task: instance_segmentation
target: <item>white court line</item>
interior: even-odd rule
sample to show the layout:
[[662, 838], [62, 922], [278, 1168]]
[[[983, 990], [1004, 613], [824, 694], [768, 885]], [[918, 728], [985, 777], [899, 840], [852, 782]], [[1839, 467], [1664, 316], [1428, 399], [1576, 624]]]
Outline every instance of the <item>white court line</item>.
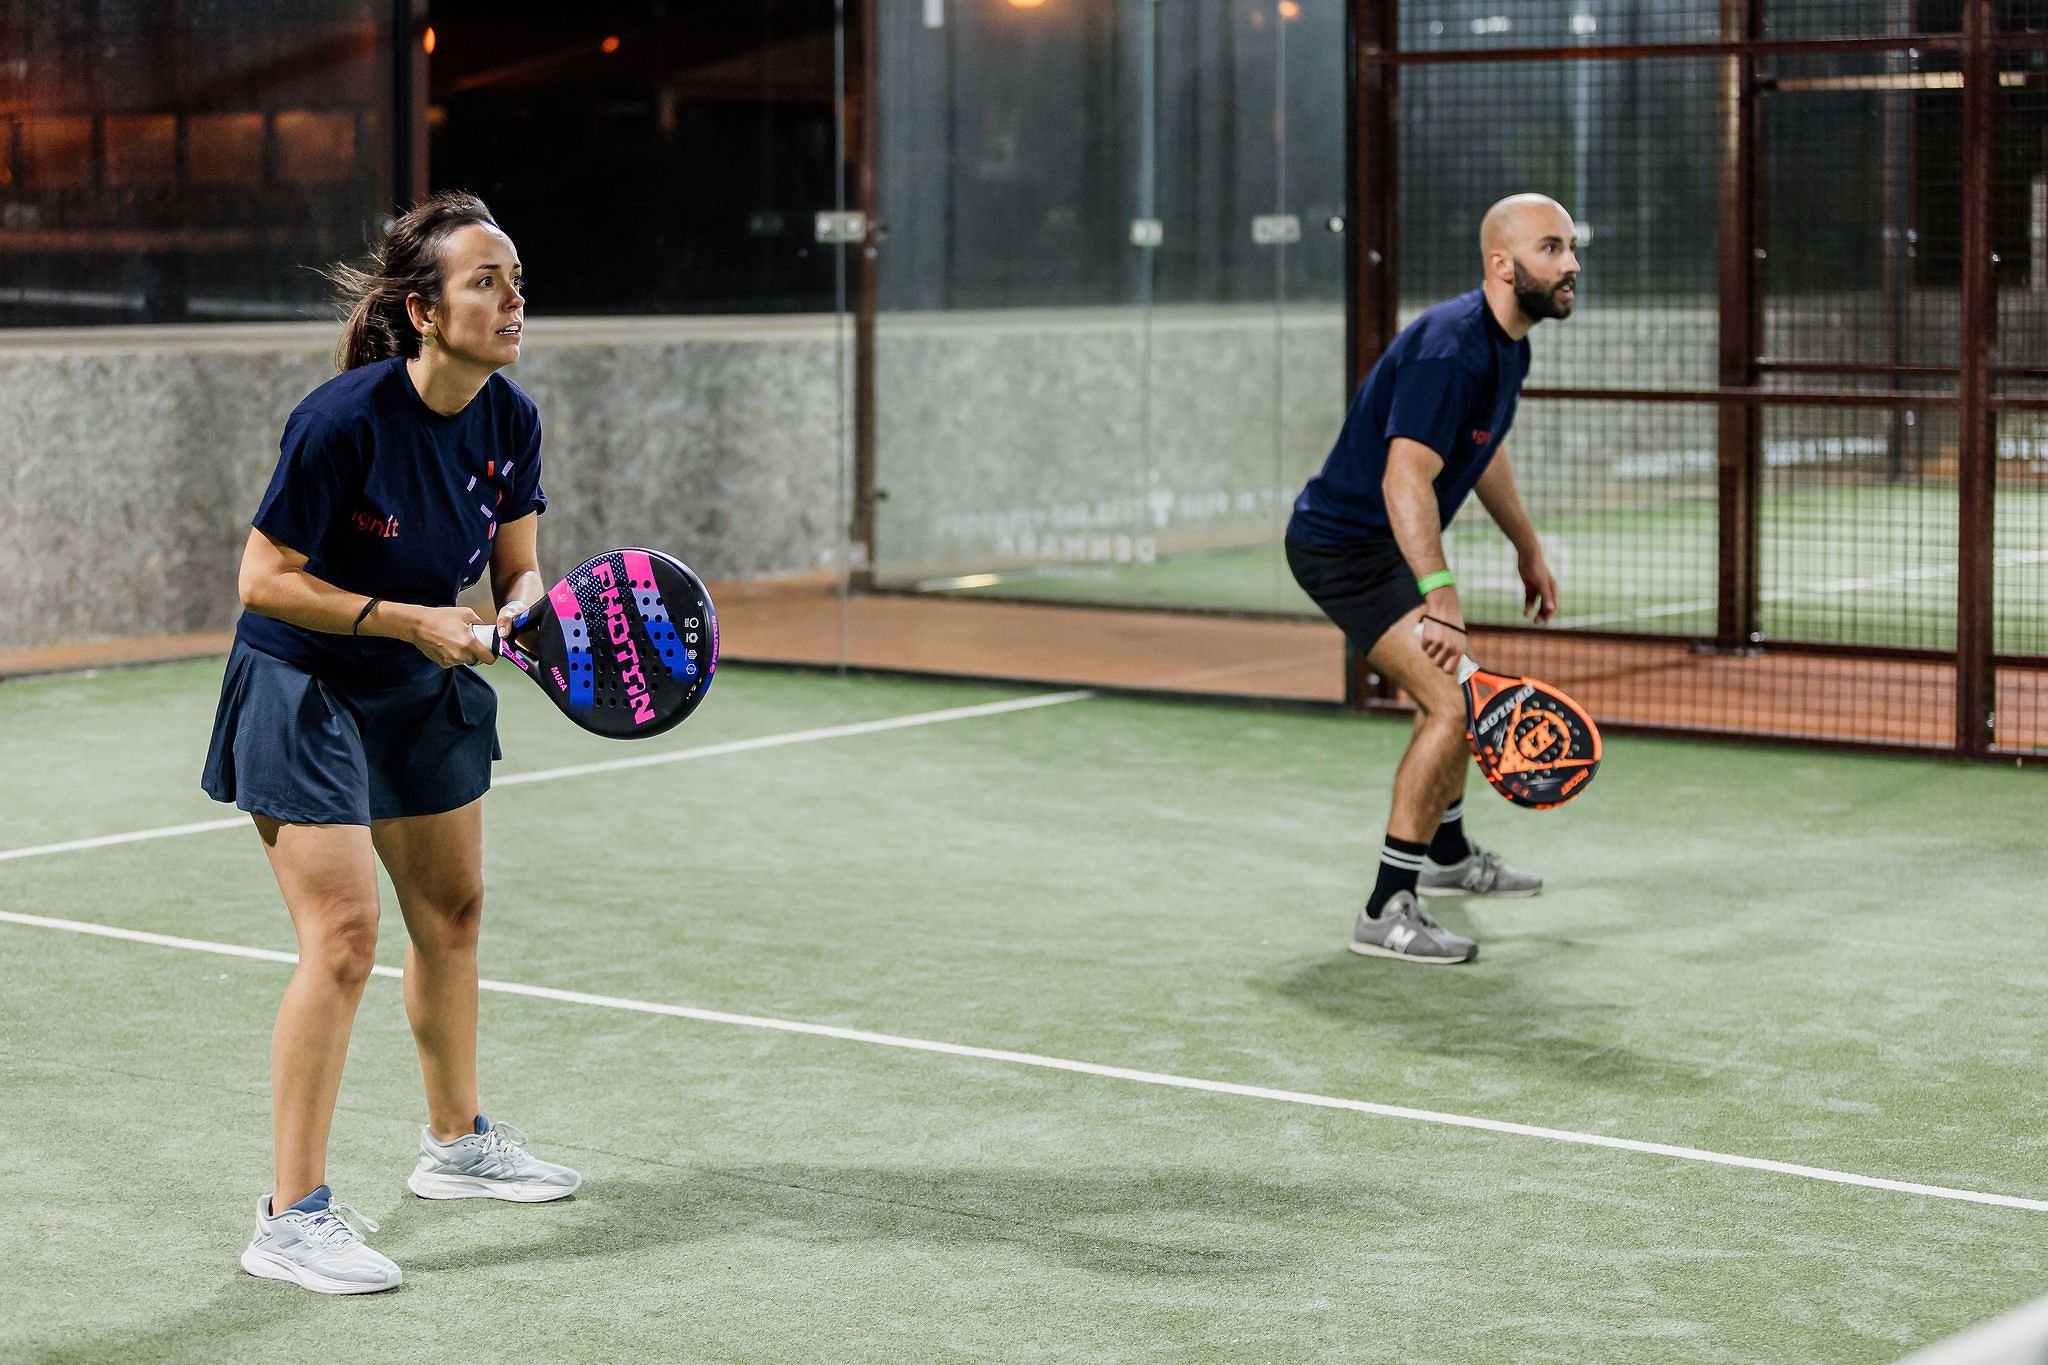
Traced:
[[[863, 1043], [870, 1045], [984, 1060], [1171, 1088], [1368, 1114], [1379, 1117], [1652, 1155], [1926, 1197], [2048, 1213], [2048, 1201], [1868, 1176], [1792, 1163], [1710, 1151], [1692, 1147], [1622, 1138], [1359, 1100], [1152, 1072], [1021, 1052], [934, 1041], [846, 1028], [754, 1016], [484, 979], [478, 985], [484, 991], [601, 1008]], [[66, 920], [0, 911], [0, 922], [256, 960], [296, 964], [293, 954]], [[402, 979], [401, 970], [381, 965], [372, 968], [375, 975]]]
[[[671, 752], [561, 767], [494, 778], [494, 788], [635, 768], [648, 767], [804, 743], [856, 736], [1042, 708], [1094, 697], [1090, 690], [1075, 690], [745, 739]], [[66, 852], [248, 826], [247, 815], [0, 851], [0, 862]]]

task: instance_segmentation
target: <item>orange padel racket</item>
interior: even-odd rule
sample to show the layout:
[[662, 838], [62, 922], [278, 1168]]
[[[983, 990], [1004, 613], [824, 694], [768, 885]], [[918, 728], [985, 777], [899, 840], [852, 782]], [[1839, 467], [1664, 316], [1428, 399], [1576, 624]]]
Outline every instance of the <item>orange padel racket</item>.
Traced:
[[1536, 810], [1559, 806], [1584, 791], [1598, 769], [1602, 741], [1594, 722], [1576, 702], [1555, 688], [1534, 679], [1503, 676], [1487, 671], [1465, 656], [1457, 673], [1468, 703], [1468, 740], [1484, 780], [1513, 803]]

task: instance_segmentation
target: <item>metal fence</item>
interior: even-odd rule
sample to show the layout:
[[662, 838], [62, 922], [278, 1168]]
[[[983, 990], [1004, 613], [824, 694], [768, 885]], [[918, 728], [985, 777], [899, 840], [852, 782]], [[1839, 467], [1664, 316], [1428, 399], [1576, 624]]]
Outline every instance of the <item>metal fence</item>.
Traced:
[[[1549, 189], [1583, 221], [1585, 282], [1577, 317], [1534, 334], [1535, 364], [1513, 444], [1518, 475], [1567, 588], [1561, 629], [1518, 630], [1512, 562], [1476, 527], [1462, 527], [1455, 550], [1492, 658], [1577, 690], [1606, 721], [1640, 727], [1818, 740], [2002, 759], [2048, 756], [2048, 0], [1696, 0], [1692, 3], [1514, 5], [1357, 0], [1353, 361], [1361, 375], [1412, 310], [1470, 286], [1471, 226], [1491, 200], [1519, 188]], [[1373, 708], [1399, 702], [1355, 659], [1353, 697]]]

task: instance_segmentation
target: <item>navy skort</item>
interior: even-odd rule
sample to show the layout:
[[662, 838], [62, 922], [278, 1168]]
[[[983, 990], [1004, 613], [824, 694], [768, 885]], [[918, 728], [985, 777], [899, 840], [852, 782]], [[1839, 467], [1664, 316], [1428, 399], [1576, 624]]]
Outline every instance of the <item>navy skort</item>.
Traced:
[[229, 657], [201, 785], [212, 798], [288, 824], [368, 824], [374, 821], [451, 811], [479, 798], [489, 788], [491, 762], [502, 756], [496, 734], [497, 697], [492, 687], [466, 665], [387, 685], [347, 686], [319, 678], [237, 640]]

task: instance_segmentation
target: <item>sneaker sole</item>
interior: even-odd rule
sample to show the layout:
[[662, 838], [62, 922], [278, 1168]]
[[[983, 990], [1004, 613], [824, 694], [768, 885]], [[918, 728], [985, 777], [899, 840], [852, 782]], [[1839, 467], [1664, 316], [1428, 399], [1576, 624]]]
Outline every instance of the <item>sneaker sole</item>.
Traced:
[[1478, 953], [1477, 945], [1464, 957], [1425, 956], [1405, 953], [1377, 946], [1352, 941], [1348, 945], [1351, 952], [1361, 955], [1377, 956], [1418, 965], [1452, 965], [1476, 960]]
[[576, 1185], [542, 1187], [526, 1184], [455, 1175], [432, 1175], [416, 1170], [406, 1180], [407, 1187], [418, 1197], [430, 1199], [490, 1198], [523, 1203], [550, 1202], [572, 1195], [580, 1186], [580, 1177]]
[[388, 1282], [371, 1284], [331, 1279], [287, 1259], [251, 1246], [245, 1249], [240, 1259], [241, 1267], [252, 1276], [289, 1282], [310, 1291], [334, 1295], [366, 1294], [394, 1289], [402, 1283], [402, 1272]]
[[1420, 897], [1480, 896], [1497, 899], [1532, 897], [1541, 894], [1541, 886], [1527, 889], [1499, 890], [1484, 892], [1475, 892], [1461, 886], [1453, 887], [1431, 887], [1418, 884], [1416, 892]]

